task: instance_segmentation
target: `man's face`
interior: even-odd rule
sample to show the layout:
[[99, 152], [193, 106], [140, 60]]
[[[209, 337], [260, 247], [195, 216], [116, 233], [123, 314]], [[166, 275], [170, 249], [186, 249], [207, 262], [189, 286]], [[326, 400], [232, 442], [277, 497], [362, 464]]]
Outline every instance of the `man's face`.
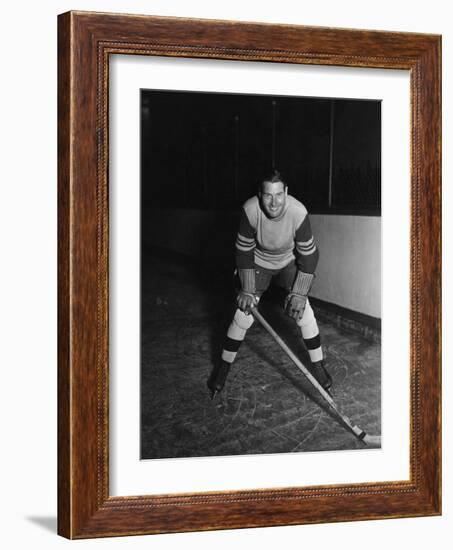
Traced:
[[259, 196], [262, 208], [267, 216], [270, 218], [278, 218], [283, 212], [285, 207], [287, 194], [287, 189], [281, 181], [272, 182], [264, 181]]

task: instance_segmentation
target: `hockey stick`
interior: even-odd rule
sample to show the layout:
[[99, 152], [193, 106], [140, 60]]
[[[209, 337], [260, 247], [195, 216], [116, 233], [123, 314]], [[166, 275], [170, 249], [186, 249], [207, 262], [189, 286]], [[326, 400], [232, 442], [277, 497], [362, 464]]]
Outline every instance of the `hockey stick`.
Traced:
[[367, 445], [376, 446], [380, 446], [380, 436], [375, 436], [369, 435], [356, 425], [353, 425], [349, 418], [340, 412], [336, 404], [329, 393], [325, 390], [275, 331], [263, 317], [256, 307], [252, 307], [251, 313], [274, 339], [307, 379], [315, 388], [326, 403], [335, 419], [346, 429], [355, 436], [358, 440]]

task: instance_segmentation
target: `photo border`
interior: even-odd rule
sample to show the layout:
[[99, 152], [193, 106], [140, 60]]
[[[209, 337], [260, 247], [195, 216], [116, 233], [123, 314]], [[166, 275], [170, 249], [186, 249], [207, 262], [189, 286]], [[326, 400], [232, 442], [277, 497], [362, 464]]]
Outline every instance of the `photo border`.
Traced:
[[[58, 533], [68, 538], [80, 538], [251, 527], [437, 515], [441, 514], [441, 329], [441, 255], [440, 217], [441, 207], [441, 85], [440, 78], [441, 37], [436, 35], [342, 29], [83, 12], [69, 12], [59, 16], [58, 27], [59, 66], [58, 75], [58, 304]], [[184, 57], [409, 70], [410, 74], [411, 115], [410, 342], [410, 480], [309, 487], [114, 497], [109, 496], [109, 341], [109, 295], [108, 118], [109, 58], [110, 54]]]

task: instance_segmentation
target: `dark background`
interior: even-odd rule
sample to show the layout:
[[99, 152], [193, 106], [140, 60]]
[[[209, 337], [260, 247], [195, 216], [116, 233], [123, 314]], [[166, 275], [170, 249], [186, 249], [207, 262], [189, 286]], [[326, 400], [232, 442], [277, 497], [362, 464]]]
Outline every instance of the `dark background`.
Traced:
[[381, 101], [308, 98], [231, 94], [142, 90], [142, 198], [144, 206], [215, 210], [234, 210], [255, 193], [259, 181], [276, 166], [290, 187], [290, 194], [303, 201], [310, 213], [336, 213], [380, 215], [380, 200]]

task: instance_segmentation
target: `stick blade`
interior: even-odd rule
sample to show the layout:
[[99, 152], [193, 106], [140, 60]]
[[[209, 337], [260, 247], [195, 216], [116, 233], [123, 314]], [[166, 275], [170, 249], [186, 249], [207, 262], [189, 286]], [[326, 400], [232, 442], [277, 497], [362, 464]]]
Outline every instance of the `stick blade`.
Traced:
[[380, 448], [381, 446], [381, 436], [379, 435], [372, 435], [366, 434], [363, 440], [367, 445], [368, 446], [372, 448]]

